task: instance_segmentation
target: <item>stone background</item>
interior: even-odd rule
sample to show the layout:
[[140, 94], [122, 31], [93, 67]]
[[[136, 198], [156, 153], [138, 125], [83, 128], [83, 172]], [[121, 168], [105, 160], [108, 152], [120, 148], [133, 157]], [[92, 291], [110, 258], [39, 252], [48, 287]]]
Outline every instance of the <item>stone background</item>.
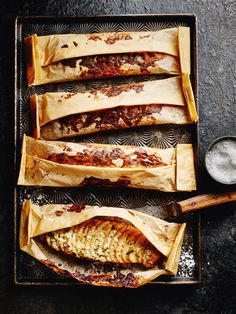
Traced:
[[1, 25], [0, 44], [0, 139], [2, 148], [0, 154], [0, 189], [1, 193], [0, 226], [0, 313], [7, 313], [148, 313], [234, 313], [236, 309], [236, 221], [235, 204], [223, 205], [202, 211], [202, 270], [203, 274], [202, 283], [196, 286], [144, 287], [137, 290], [113, 289], [89, 287], [14, 287], [13, 282], [13, 191], [16, 175], [13, 168], [13, 161], [14, 144], [13, 140], [14, 110], [14, 18], [18, 15], [83, 15], [106, 14], [171, 13], [193, 13], [197, 15], [199, 20], [199, 85], [201, 161], [200, 173], [202, 182], [202, 190], [222, 191], [223, 187], [214, 183], [205, 173], [203, 165], [203, 156], [207, 147], [216, 137], [229, 134], [236, 135], [236, 106], [235, 102], [236, 72], [235, 57], [236, 53], [236, 8], [234, 0], [223, 0], [219, 1], [209, 0], [167, 0], [163, 1], [139, 0], [76, 1], [50, 0], [33, 1], [17, 0], [1, 0], [0, 5]]

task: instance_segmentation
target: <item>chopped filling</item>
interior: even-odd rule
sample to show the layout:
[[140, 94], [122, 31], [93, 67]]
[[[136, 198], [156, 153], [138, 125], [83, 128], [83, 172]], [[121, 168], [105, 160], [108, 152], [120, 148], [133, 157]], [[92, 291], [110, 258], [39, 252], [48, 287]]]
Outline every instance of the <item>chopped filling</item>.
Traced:
[[139, 53], [129, 53], [115, 54], [99, 55], [74, 58], [67, 59], [59, 61], [62, 65], [71, 67], [72, 68], [77, 68], [77, 61], [80, 61], [78, 66], [84, 68], [84, 70], [81, 74], [81, 77], [85, 79], [94, 78], [105, 77], [109, 77], [129, 75], [146, 75], [152, 73], [152, 68], [159, 68], [158, 63], [163, 60], [168, 59], [170, 63], [172, 63], [176, 69], [176, 72], [180, 72], [179, 63], [179, 59], [176, 57], [167, 54], [155, 52], [143, 52]]
[[91, 124], [96, 123], [96, 128], [101, 128], [102, 125], [111, 125], [115, 128], [121, 127], [121, 119], [123, 125], [129, 127], [133, 126], [138, 125], [140, 120], [145, 116], [150, 115], [153, 113], [160, 113], [162, 109], [162, 105], [158, 105], [153, 105], [134, 106], [126, 107], [119, 107], [115, 108], [91, 112], [83, 114], [79, 114], [68, 116], [59, 120], [61, 124], [61, 129], [64, 126], [71, 126], [72, 131], [78, 132], [81, 127], [85, 128], [90, 126]]
[[117, 96], [124, 92], [128, 92], [132, 90], [133, 90], [137, 93], [141, 93], [139, 92], [143, 91], [143, 83], [135, 83], [131, 84], [118, 86], [114, 86], [106, 88], [101, 88], [89, 91], [91, 92], [89, 93], [96, 96], [100, 93], [105, 95], [108, 97], [112, 97]]
[[132, 153], [128, 154], [120, 148], [102, 149], [93, 148], [89, 149], [85, 148], [82, 152], [78, 152], [74, 155], [70, 155], [66, 153], [59, 153], [61, 154], [52, 153], [48, 158], [48, 160], [58, 163], [64, 164], [75, 165], [91, 166], [108, 167], [125, 168], [136, 167], [154, 167], [165, 166], [166, 164], [162, 162], [160, 156], [153, 154], [148, 154], [143, 148], [139, 148]]
[[[51, 134], [52, 132], [54, 136], [53, 130], [59, 127], [60, 132], [58, 137], [65, 137], [70, 134], [78, 134], [83, 133], [83, 130], [92, 126], [96, 130], [108, 130], [125, 128], [134, 127], [138, 126], [142, 124], [142, 120], [148, 119], [150, 125], [153, 119], [153, 123], [155, 123], [157, 118], [153, 118], [152, 114], [160, 114], [162, 110], [162, 105], [156, 104], [151, 105], [131, 106], [119, 107], [91, 112], [84, 113], [71, 115], [52, 121], [41, 127], [41, 134], [43, 138], [47, 139], [51, 139]], [[52, 130], [51, 132], [47, 130]]]
[[97, 185], [107, 187], [105, 186], [121, 187], [127, 186], [125, 187], [127, 187], [131, 185], [129, 180], [125, 177], [123, 179], [119, 179], [119, 180], [113, 182], [108, 179], [101, 179], [93, 177], [88, 177], [90, 178], [85, 178], [81, 183], [80, 185], [82, 186], [85, 185]]

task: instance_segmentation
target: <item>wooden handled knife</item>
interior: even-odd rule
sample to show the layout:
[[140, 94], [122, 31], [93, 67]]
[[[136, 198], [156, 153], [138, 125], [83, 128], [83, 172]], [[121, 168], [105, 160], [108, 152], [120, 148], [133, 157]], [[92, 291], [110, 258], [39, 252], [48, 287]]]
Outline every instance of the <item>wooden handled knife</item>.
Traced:
[[197, 211], [200, 209], [209, 207], [217, 205], [234, 201], [236, 201], [236, 191], [226, 193], [218, 194], [206, 194], [197, 196], [178, 202], [173, 202], [167, 205], [166, 206], [167, 213], [170, 218], [172, 217], [176, 217], [182, 214], [190, 212]]

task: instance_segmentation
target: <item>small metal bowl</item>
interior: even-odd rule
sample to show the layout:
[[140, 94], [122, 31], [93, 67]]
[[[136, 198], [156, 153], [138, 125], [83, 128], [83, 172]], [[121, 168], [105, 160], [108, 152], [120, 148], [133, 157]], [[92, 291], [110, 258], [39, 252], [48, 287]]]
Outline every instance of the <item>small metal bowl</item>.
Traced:
[[212, 148], [216, 143], [226, 140], [230, 139], [236, 142], [236, 136], [223, 136], [214, 140], [208, 147], [205, 153], [204, 164], [205, 162], [205, 167], [210, 177], [216, 181], [216, 182], [227, 185], [231, 185], [236, 184], [236, 180], [232, 182], [227, 182], [220, 180], [212, 175], [212, 173], [210, 173], [209, 168], [207, 166], [207, 154]]

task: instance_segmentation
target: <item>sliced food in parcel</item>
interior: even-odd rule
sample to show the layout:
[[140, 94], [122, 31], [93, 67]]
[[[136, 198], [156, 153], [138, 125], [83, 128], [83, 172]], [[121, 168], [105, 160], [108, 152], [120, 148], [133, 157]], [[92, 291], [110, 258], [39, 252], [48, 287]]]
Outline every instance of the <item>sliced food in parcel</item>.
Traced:
[[23, 203], [21, 218], [20, 233], [20, 248], [58, 273], [63, 273], [82, 282], [94, 285], [135, 288], [147, 283], [161, 275], [173, 275], [177, 273], [181, 250], [186, 224], [169, 223], [163, 220], [130, 209], [69, 204], [54, 204], [39, 206], [28, 200]]
[[[136, 228], [123, 222], [118, 222], [110, 220], [98, 219], [92, 219], [87, 222], [65, 229], [57, 230], [45, 235], [45, 239], [48, 245], [57, 250], [76, 257], [103, 262], [109, 262], [125, 264], [138, 263], [151, 268], [159, 259], [160, 255], [155, 249]], [[86, 237], [86, 241], [82, 240]], [[108, 242], [111, 245], [108, 247]]]

